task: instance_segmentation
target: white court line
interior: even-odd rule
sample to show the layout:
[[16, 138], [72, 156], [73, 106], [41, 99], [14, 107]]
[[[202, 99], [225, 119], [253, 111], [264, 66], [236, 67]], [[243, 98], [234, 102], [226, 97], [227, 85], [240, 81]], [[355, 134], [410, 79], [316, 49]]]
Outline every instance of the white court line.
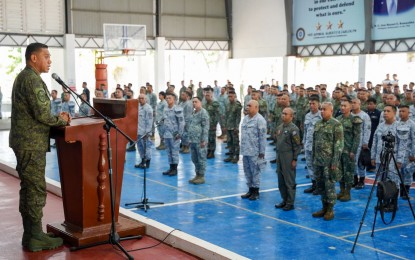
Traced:
[[[246, 208], [222, 201], [220, 199], [232, 197], [239, 196], [243, 194], [236, 194], [214, 197], [208, 197], [186, 190], [157, 181], [149, 179], [150, 181], [175, 189], [197, 195], [206, 198], [173, 203], [161, 205], [153, 205], [152, 208], [169, 206], [178, 205], [189, 203], [201, 202], [206, 201], [215, 201], [235, 208], [255, 214], [263, 217], [271, 219], [284, 224], [289, 225], [303, 229], [313, 232], [338, 240], [345, 242], [352, 245], [354, 244], [354, 241], [347, 240], [347, 239], [341, 236], [340, 237], [311, 228], [294, 223], [290, 222], [257, 212], [251, 210]], [[364, 244], [356, 243], [356, 246], [358, 246], [374, 251], [390, 256], [400, 259], [408, 260], [408, 258], [403, 257], [375, 248], [368, 246]], [[279, 190], [278, 188], [271, 188], [273, 189], [262, 190], [261, 193], [274, 191]], [[308, 186], [312, 184], [301, 184], [296, 187]], [[132, 174], [137, 177], [144, 178], [138, 175]], [[131, 211], [137, 209], [128, 209]]]
[[[410, 223], [402, 224], [394, 226], [387, 227], [383, 228], [376, 229], [374, 230], [375, 234], [377, 232], [388, 230], [394, 229], [402, 227], [410, 226], [415, 225], [415, 221], [414, 223]], [[357, 233], [353, 234], [351, 234], [343, 236], [339, 236], [342, 238], [352, 237], [357, 235]], [[360, 232], [360, 235], [365, 234], [371, 233], [372, 231], [373, 230], [368, 230], [370, 231]]]

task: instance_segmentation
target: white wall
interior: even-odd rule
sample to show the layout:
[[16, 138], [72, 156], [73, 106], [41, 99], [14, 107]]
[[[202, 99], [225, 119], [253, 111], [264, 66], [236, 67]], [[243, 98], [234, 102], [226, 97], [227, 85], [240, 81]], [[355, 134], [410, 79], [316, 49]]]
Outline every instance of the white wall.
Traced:
[[286, 55], [287, 45], [287, 37], [284, 0], [232, 0], [233, 10], [233, 58], [249, 58], [272, 57], [281, 57]]

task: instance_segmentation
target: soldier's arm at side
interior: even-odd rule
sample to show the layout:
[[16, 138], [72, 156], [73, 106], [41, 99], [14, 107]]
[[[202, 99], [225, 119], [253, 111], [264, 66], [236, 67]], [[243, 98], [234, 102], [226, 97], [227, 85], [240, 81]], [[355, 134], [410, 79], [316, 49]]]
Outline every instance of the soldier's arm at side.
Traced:
[[266, 123], [265, 119], [261, 118], [262, 119], [258, 121], [258, 132], [259, 150], [259, 157], [263, 157], [265, 155], [266, 143], [267, 145], [266, 138], [266, 134], [267, 130]]
[[210, 121], [208, 113], [205, 111], [204, 115], [202, 117], [202, 135], [201, 133], [202, 138], [201, 143], [204, 143], [202, 147], [208, 142], [208, 136], [210, 125]]
[[344, 140], [343, 127], [339, 122], [334, 128], [333, 150], [333, 157], [330, 165], [332, 170], [336, 169], [338, 164], [340, 160], [340, 157], [344, 147]]

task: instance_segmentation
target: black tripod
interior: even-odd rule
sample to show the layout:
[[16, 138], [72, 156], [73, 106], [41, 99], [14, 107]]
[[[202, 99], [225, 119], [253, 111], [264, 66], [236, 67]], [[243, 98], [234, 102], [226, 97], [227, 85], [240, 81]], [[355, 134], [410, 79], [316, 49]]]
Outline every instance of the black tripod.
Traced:
[[[145, 213], [150, 208], [149, 204], [164, 204], [164, 202], [149, 202], [147, 196], [146, 179], [147, 159], [146, 155], [147, 141], [148, 136], [153, 132], [153, 128], [152, 130], [146, 133], [142, 136], [135, 142], [134, 141], [134, 145], [140, 141], [143, 140], [144, 145], [143, 146], [144, 150], [143, 163], [144, 174], [143, 183], [143, 197], [144, 197], [141, 202], [127, 203], [124, 206], [137, 205], [136, 208], [139, 208], [144, 209]], [[156, 123], [155, 127], [159, 126], [162, 122], [163, 120], [161, 121]]]
[[[103, 127], [107, 133], [107, 149], [108, 165], [109, 179], [110, 191], [111, 213], [111, 228], [108, 241], [100, 242], [78, 247], [71, 247], [70, 250], [73, 251], [83, 249], [100, 245], [109, 243], [107, 244], [115, 245], [126, 255], [128, 259], [135, 259], [121, 246], [120, 241], [134, 239], [140, 239], [143, 237], [140, 235], [121, 238], [116, 231], [115, 224], [115, 201], [113, 193], [114, 191], [113, 184], [112, 171], [112, 153], [110, 133], [111, 128], [113, 128], [120, 133], [126, 138], [130, 141], [134, 141], [121, 130], [117, 126], [112, 120], [104, 115], [90, 104], [89, 102], [85, 101], [86, 104], [96, 112], [94, 113], [104, 119], [105, 123]], [[52, 76], [55, 80], [67, 90], [75, 95], [79, 98], [82, 98], [76, 92], [71, 89], [54, 73]]]
[[[386, 136], [382, 136], [383, 148], [379, 158], [381, 162], [376, 174], [375, 180], [374, 180], [364, 213], [355, 239], [351, 253], [353, 253], [359, 236], [361, 231], [362, 226], [368, 210], [370, 202], [372, 198], [375, 187], [379, 177], [381, 176], [381, 181], [386, 181], [388, 176], [389, 170], [389, 166], [392, 159], [394, 167], [396, 172], [400, 179], [401, 183], [404, 183], [402, 176], [393, 153], [394, 153], [395, 137], [389, 132]], [[378, 198], [377, 204], [375, 208], [375, 214], [372, 229], [371, 237], [374, 237], [374, 232], [377, 215], [379, 210], [381, 213], [382, 219], [386, 225], [383, 216], [383, 205], [384, 201]], [[392, 217], [389, 223], [391, 223], [396, 213], [397, 207], [397, 198], [393, 200], [392, 211]], [[415, 220], [415, 214], [410, 201], [408, 192], [404, 187], [403, 192], [408, 198], [408, 203], [410, 207], [412, 214]], [[400, 194], [396, 194], [397, 197]]]

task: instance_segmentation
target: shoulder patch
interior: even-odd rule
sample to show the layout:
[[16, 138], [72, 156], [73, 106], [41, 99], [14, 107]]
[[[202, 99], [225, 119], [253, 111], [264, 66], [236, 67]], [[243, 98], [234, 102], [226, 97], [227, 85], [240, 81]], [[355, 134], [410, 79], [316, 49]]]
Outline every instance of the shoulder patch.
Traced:
[[42, 103], [43, 104], [47, 103], [48, 98], [46, 93], [43, 89], [39, 89], [36, 94], [38, 101]]
[[353, 124], [362, 124], [363, 122], [363, 120], [358, 116], [354, 116], [353, 121], [352, 119]]

